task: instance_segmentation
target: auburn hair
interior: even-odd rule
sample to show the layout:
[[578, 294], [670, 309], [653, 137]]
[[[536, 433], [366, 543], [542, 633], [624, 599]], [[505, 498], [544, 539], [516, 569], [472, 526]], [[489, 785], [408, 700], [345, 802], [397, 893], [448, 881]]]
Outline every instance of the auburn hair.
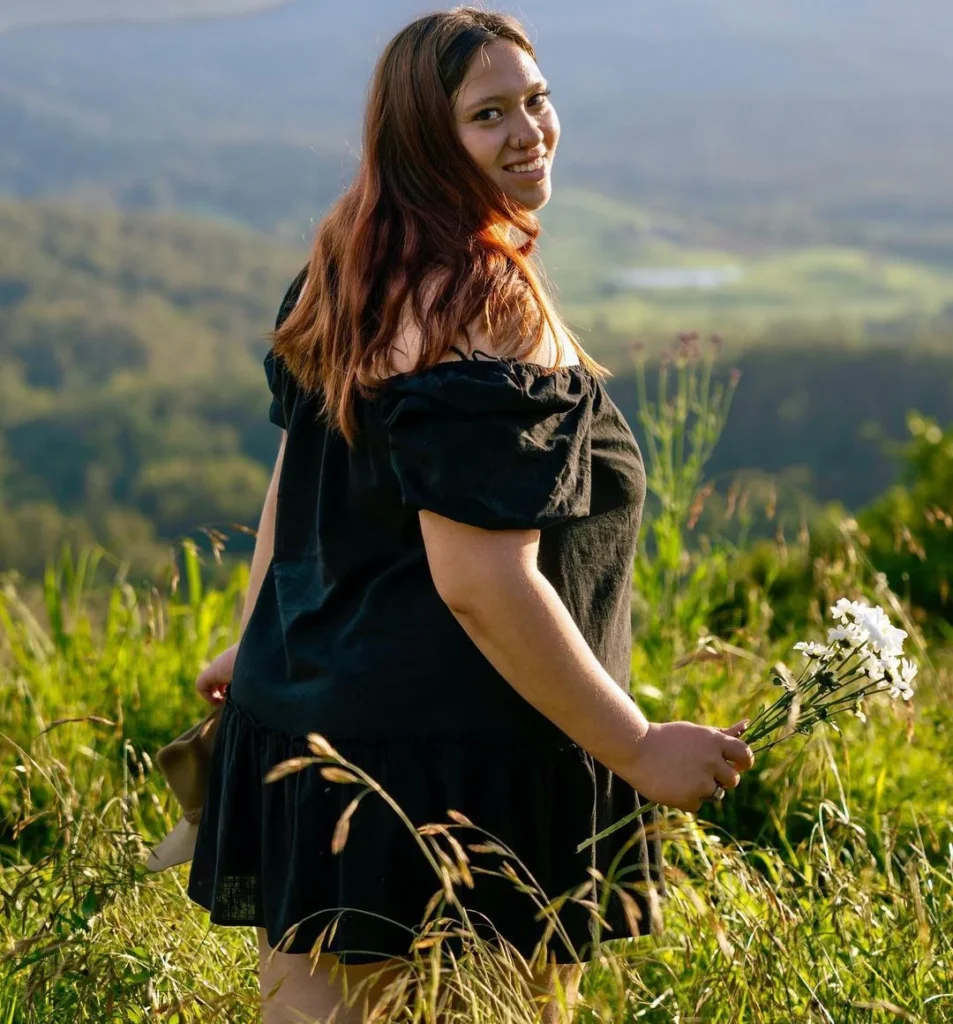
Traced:
[[[524, 360], [536, 351], [549, 329], [556, 339], [562, 330], [587, 368], [599, 375], [608, 372], [588, 356], [558, 315], [533, 257], [540, 229], [535, 215], [512, 201], [473, 161], [456, 134], [452, 104], [474, 57], [489, 43], [507, 40], [535, 59], [535, 50], [520, 23], [508, 15], [465, 6], [420, 17], [397, 34], [380, 56], [370, 86], [365, 113], [361, 161], [354, 180], [318, 226], [299, 303], [272, 336], [273, 347], [303, 390], [322, 396], [322, 411], [351, 445], [356, 435], [355, 392], [370, 398], [388, 371], [388, 349], [409, 311], [421, 331], [421, 349], [413, 373], [437, 363], [477, 323], [498, 352]], [[512, 241], [510, 227], [527, 239], [521, 246]]]

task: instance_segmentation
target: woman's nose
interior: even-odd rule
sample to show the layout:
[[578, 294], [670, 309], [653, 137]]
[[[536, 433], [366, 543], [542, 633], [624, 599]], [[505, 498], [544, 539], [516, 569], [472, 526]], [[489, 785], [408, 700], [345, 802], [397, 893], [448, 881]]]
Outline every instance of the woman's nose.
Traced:
[[544, 134], [542, 126], [539, 125], [539, 119], [533, 116], [532, 112], [522, 109], [521, 116], [517, 121], [513, 129], [514, 135], [514, 140], [522, 138], [528, 148], [530, 139], [534, 142], [542, 142], [546, 135]]
[[511, 142], [514, 148], [530, 148], [544, 141], [545, 134], [536, 118], [524, 113], [522, 119], [516, 124]]

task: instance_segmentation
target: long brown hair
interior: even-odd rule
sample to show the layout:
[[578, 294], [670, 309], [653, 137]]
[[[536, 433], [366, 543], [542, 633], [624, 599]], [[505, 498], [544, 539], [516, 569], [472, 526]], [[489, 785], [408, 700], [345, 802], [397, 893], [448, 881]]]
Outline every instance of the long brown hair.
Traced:
[[[388, 348], [409, 308], [420, 329], [422, 346], [415, 372], [438, 362], [471, 324], [480, 322], [498, 350], [525, 360], [539, 347], [548, 327], [556, 338], [564, 331], [586, 366], [596, 374], [607, 372], [586, 354], [557, 313], [532, 258], [540, 228], [535, 215], [511, 201], [476, 165], [456, 135], [452, 103], [475, 54], [496, 40], [511, 41], [535, 59], [535, 50], [519, 22], [506, 15], [465, 6], [417, 18], [393, 39], [380, 57], [371, 83], [365, 115], [362, 159], [353, 183], [325, 217], [316, 234], [305, 285], [296, 307], [272, 337], [274, 348], [304, 390], [322, 395], [322, 410], [351, 444], [358, 429], [353, 410], [354, 391], [368, 397], [386, 373]], [[509, 240], [509, 227], [520, 230], [528, 239], [521, 247]]]

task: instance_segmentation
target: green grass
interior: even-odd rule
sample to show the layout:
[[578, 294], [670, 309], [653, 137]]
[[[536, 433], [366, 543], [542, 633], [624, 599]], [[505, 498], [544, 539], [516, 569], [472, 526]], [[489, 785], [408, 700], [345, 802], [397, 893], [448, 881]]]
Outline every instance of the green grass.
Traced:
[[[760, 548], [760, 573], [753, 576], [742, 511], [733, 531], [693, 525], [708, 452], [726, 411], [692, 369], [678, 363], [673, 404], [644, 402], [649, 487], [661, 511], [648, 516], [636, 577], [633, 693], [654, 720], [685, 718], [725, 726], [770, 697], [770, 667], [782, 658], [793, 664], [792, 643], [822, 632], [825, 606], [838, 596], [869, 597], [905, 626], [922, 671], [913, 705], [878, 704], [865, 724], [851, 719], [841, 732], [794, 739], [764, 755], [736, 792], [698, 817], [669, 811], [665, 817], [668, 899], [663, 934], [639, 940], [610, 935], [585, 971], [577, 1024], [702, 1021], [717, 1024], [940, 1022], [953, 1020], [953, 808], [949, 788], [949, 755], [953, 725], [953, 645], [932, 639], [942, 628], [909, 612], [868, 564], [851, 523], [830, 524], [839, 540], [818, 557], [808, 536]], [[0, 804], [4, 813], [0, 873], [0, 1024], [256, 1020], [256, 959], [251, 930], [213, 928], [185, 896], [186, 867], [151, 876], [141, 866], [146, 846], [173, 824], [178, 814], [150, 760], [156, 749], [204, 713], [191, 687], [200, 665], [232, 640], [246, 573], [242, 566], [224, 589], [205, 588], [197, 551], [187, 546], [179, 561], [181, 578], [159, 590], [135, 587], [92, 555], [58, 558], [37, 594], [23, 593], [10, 578], [0, 590]], [[437, 957], [439, 946], [418, 950], [388, 1020], [435, 1024], [440, 1006], [457, 996], [444, 1024], [529, 1024], [534, 1014], [515, 962], [475, 942], [458, 963]], [[785, 572], [810, 580], [809, 597], [800, 608], [778, 590]], [[440, 834], [420, 837], [422, 855], [437, 846], [453, 854]], [[458, 857], [450, 856], [451, 882], [462, 878]], [[717, 618], [722, 645], [705, 639]]]
[[[722, 810], [698, 818], [672, 813], [667, 818], [668, 900], [665, 933], [654, 939], [609, 941], [587, 969], [577, 1021], [873, 1021], [953, 1019], [949, 980], [953, 954], [953, 813], [947, 785], [953, 656], [936, 652], [910, 719], [885, 708], [839, 737], [820, 736], [766, 758]], [[254, 1020], [255, 980], [251, 930], [206, 929], [204, 914], [185, 898], [186, 867], [153, 877], [139, 866], [143, 840], [155, 840], [177, 817], [147, 755], [202, 713], [189, 684], [197, 665], [233, 631], [236, 590], [157, 598], [117, 584], [96, 628], [89, 613], [98, 602], [80, 586], [73, 603], [70, 574], [47, 581], [48, 617], [41, 628], [7, 587], [1, 604], [7, 656], [3, 676], [4, 839], [1, 1012], [11, 1022], [43, 1021]], [[791, 636], [780, 642], [755, 642], [748, 650], [759, 662], [703, 663], [638, 677], [660, 694], [652, 713], [728, 722], [749, 709], [763, 687], [757, 665], [783, 655]], [[457, 1021], [530, 1021], [530, 1008], [501, 964], [479, 949], [455, 974], [444, 964], [443, 984], [468, 994], [472, 1014]], [[428, 959], [417, 964], [419, 992], [408, 1000], [426, 1021]], [[498, 1003], [479, 995], [478, 980], [491, 971]], [[171, 1005], [179, 1008], [168, 1018], [149, 1015]]]

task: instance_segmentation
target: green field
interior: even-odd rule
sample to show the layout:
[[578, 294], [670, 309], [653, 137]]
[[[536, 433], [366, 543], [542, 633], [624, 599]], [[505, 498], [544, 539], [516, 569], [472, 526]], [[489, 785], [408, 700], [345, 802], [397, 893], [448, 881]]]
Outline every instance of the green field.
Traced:
[[[879, 257], [856, 249], [835, 246], [785, 250], [756, 246], [748, 236], [717, 248], [694, 241], [704, 232], [675, 217], [650, 214], [637, 206], [584, 191], [556, 188], [550, 204], [540, 215], [544, 230], [541, 253], [570, 321], [598, 338], [605, 331], [647, 339], [669, 338], [679, 330], [719, 331], [730, 340], [766, 336], [777, 326], [801, 325], [807, 331], [828, 327], [833, 340], [862, 341], [869, 329], [892, 322], [934, 318], [953, 308], [953, 269]], [[703, 268], [735, 266], [742, 270], [743, 280], [709, 291], [689, 288], [622, 291], [607, 286], [614, 272], [632, 267]]]

